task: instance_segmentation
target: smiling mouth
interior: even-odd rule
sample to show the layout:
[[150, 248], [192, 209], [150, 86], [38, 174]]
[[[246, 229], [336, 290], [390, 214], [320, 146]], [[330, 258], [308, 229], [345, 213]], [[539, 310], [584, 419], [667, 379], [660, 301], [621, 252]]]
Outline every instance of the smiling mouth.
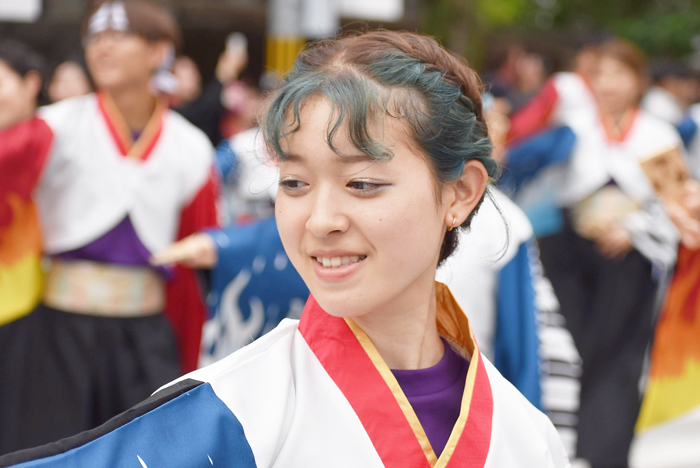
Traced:
[[316, 262], [320, 264], [325, 268], [333, 269], [334, 268], [338, 268], [363, 261], [366, 257], [366, 255], [362, 255], [358, 256], [329, 257], [312, 257]]

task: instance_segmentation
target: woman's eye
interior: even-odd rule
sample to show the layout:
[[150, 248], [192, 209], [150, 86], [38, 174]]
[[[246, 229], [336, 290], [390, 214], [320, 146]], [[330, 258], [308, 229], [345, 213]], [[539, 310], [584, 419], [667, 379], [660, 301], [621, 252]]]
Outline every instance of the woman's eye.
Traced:
[[387, 184], [372, 181], [359, 180], [355, 181], [352, 181], [347, 184], [348, 187], [354, 190], [363, 194], [370, 194], [378, 191]]
[[287, 192], [292, 192], [297, 191], [307, 185], [307, 184], [299, 180], [295, 179], [287, 179], [279, 181], [279, 184], [282, 189]]

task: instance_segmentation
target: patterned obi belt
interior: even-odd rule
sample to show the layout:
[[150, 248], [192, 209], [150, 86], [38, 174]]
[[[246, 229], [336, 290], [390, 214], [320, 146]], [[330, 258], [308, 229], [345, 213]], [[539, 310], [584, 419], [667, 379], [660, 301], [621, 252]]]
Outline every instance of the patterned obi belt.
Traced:
[[165, 294], [164, 281], [154, 270], [143, 266], [130, 266], [79, 260], [70, 260], [52, 259], [48, 272], [44, 302], [47, 306], [64, 311], [82, 314], [111, 317], [135, 317], [152, 315], [163, 312]]

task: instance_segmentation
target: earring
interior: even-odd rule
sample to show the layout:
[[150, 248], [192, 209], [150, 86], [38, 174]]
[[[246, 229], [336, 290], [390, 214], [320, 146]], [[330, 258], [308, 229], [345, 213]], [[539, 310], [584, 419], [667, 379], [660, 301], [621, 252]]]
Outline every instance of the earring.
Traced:
[[453, 216], [453, 219], [451, 224], [448, 228], [448, 231], [452, 231], [457, 224], [456, 217]]

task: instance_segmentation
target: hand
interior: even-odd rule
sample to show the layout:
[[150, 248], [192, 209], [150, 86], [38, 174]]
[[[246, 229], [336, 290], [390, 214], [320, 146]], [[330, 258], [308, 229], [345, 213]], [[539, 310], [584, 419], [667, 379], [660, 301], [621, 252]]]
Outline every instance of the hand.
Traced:
[[219, 57], [215, 72], [216, 78], [223, 86], [236, 80], [241, 72], [246, 66], [248, 59], [248, 54], [246, 50], [242, 49], [228, 49], [223, 51]]
[[700, 221], [700, 182], [690, 179], [685, 182], [685, 189], [683, 205], [690, 215]]
[[195, 233], [175, 243], [151, 256], [149, 262], [154, 266], [159, 266], [169, 264], [180, 264], [190, 268], [203, 269], [210, 269], [215, 267], [218, 262], [218, 251], [214, 240], [209, 234], [203, 233]]
[[595, 240], [598, 251], [604, 256], [611, 259], [623, 260], [632, 248], [631, 235], [627, 230], [620, 226], [616, 226], [601, 232]]
[[682, 206], [677, 203], [668, 201], [666, 204], [666, 209], [670, 219], [678, 229], [681, 237], [680, 242], [686, 247], [692, 250], [700, 248], [700, 220], [692, 215], [690, 211], [684, 206]]

